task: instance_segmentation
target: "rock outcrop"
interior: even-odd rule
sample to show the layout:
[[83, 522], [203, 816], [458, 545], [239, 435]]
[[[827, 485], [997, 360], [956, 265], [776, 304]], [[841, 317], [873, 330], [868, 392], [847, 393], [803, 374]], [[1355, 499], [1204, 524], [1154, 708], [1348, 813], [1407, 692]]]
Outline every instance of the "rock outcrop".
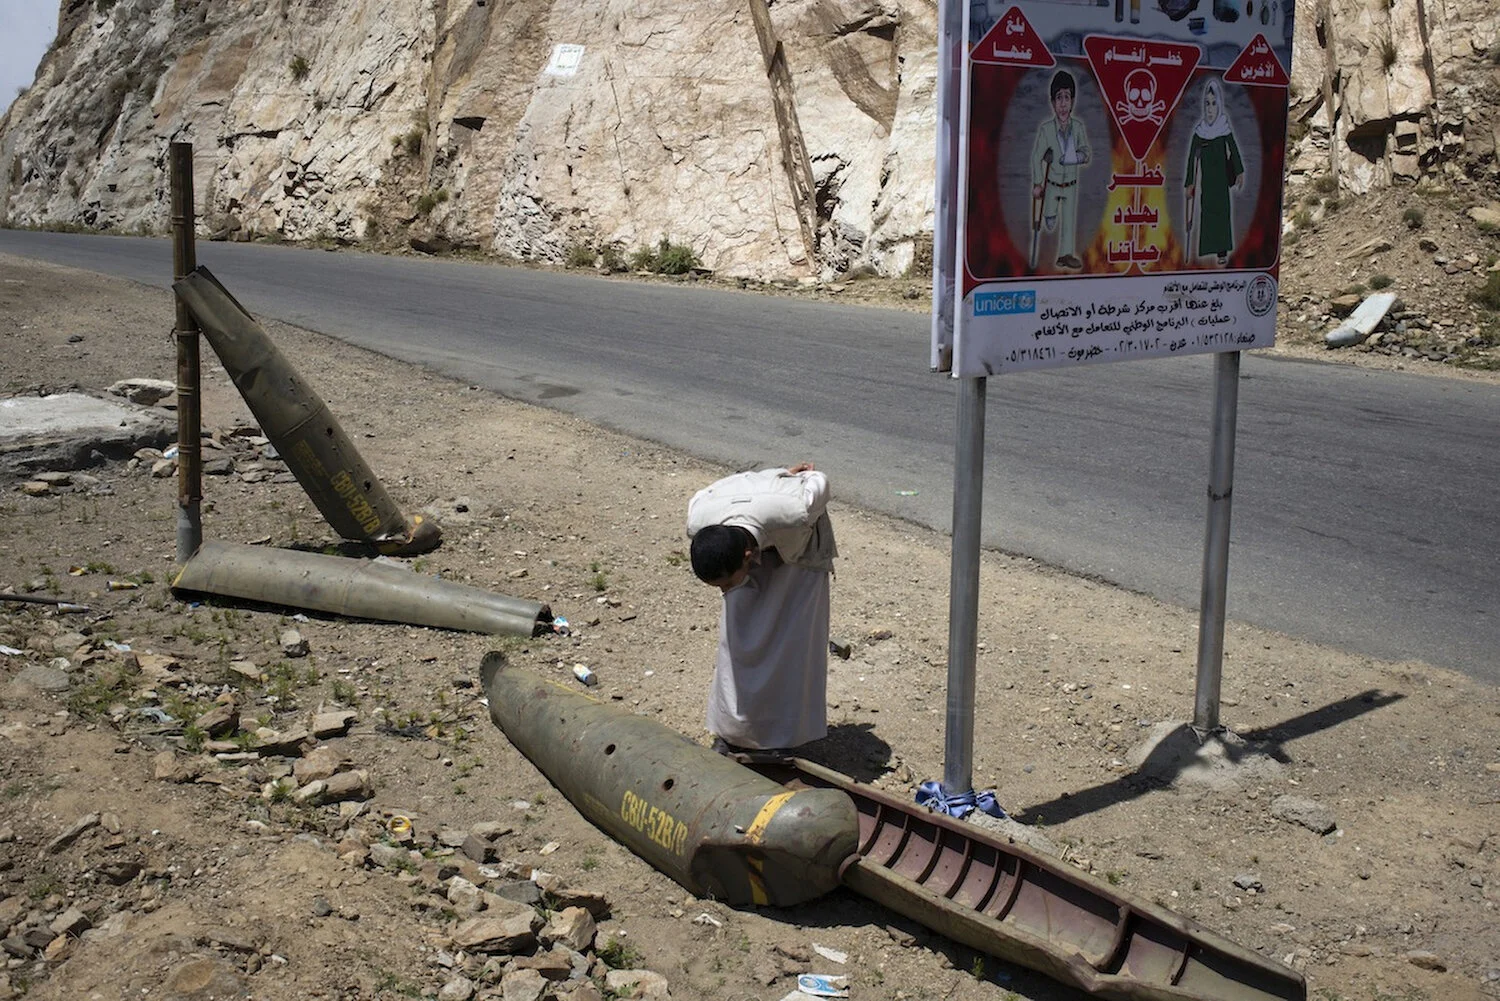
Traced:
[[1487, 0], [1436, 3], [1432, 0], [1299, 0], [1294, 44], [1292, 134], [1299, 144], [1292, 171], [1334, 174], [1342, 189], [1356, 193], [1436, 175], [1445, 182], [1467, 179], [1495, 184], [1500, 178], [1495, 159], [1500, 143], [1500, 113], [1493, 96], [1500, 85], [1500, 8]]
[[[378, 4], [368, 0], [63, 0], [57, 40], [40, 65], [36, 81], [0, 121], [0, 222], [10, 225], [75, 225], [115, 231], [163, 232], [168, 228], [167, 152], [170, 141], [193, 141], [202, 235], [218, 239], [328, 240], [374, 246], [468, 247], [522, 259], [563, 261], [579, 246], [622, 253], [663, 238], [689, 247], [716, 272], [754, 277], [830, 275], [861, 265], [892, 275], [926, 263], [931, 241], [936, 11], [934, 0], [823, 0], [563, 3], [550, 0], [439, 0], [434, 4]], [[1440, 171], [1494, 180], [1499, 114], [1483, 96], [1497, 87], [1500, 17], [1491, 0], [1318, 1], [1299, 3], [1294, 88], [1294, 172], [1332, 173], [1352, 192]]]

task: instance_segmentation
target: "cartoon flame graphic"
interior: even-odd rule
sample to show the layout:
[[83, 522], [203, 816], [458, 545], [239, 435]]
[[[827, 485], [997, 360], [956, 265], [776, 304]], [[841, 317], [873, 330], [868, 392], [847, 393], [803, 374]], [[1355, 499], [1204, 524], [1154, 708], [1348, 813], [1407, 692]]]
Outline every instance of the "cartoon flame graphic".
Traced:
[[[1104, 211], [1094, 238], [1083, 254], [1084, 272], [1090, 274], [1123, 274], [1182, 270], [1186, 265], [1183, 246], [1177, 237], [1172, 207], [1181, 203], [1181, 190], [1167, 183], [1163, 146], [1161, 142], [1154, 143], [1144, 160], [1137, 162], [1119, 136], [1112, 140], [1110, 166], [1115, 185], [1108, 195]], [[1119, 260], [1121, 248], [1154, 249], [1154, 260]], [[1149, 185], [1131, 184], [1129, 178], [1151, 175], [1160, 179], [1161, 183]], [[1129, 215], [1140, 216], [1153, 214], [1153, 222], [1124, 222]]]

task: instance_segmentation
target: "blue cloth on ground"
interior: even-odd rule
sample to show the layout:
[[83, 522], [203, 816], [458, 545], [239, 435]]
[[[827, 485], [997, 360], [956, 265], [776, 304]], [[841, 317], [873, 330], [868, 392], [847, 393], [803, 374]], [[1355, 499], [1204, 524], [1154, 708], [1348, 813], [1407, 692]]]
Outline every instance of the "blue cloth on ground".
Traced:
[[1008, 816], [995, 798], [993, 791], [949, 793], [941, 783], [935, 780], [922, 782], [917, 791], [915, 797], [916, 802], [935, 812], [940, 812], [961, 819], [976, 809], [992, 817], [1003, 818]]

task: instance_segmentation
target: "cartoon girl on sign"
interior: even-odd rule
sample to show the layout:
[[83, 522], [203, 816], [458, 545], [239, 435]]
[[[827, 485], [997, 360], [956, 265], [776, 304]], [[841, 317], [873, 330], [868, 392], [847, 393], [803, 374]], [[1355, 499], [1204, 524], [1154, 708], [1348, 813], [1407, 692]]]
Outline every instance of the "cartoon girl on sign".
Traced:
[[1245, 172], [1240, 153], [1222, 99], [1222, 83], [1217, 79], [1210, 79], [1204, 87], [1202, 119], [1194, 128], [1189, 148], [1185, 180], [1186, 208], [1190, 257], [1216, 256], [1217, 264], [1224, 267], [1233, 248], [1234, 236], [1230, 191], [1241, 187]]

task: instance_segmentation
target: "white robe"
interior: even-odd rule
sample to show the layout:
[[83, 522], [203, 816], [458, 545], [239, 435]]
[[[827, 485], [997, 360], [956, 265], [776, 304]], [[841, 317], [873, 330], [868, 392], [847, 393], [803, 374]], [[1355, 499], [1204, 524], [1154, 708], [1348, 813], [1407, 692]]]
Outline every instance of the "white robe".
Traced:
[[749, 748], [789, 748], [827, 736], [826, 691], [830, 601], [830, 573], [782, 563], [772, 550], [764, 553], [762, 565], [752, 568], [745, 582], [725, 593], [720, 622], [720, 637], [708, 702], [706, 721], [708, 730], [732, 744]]
[[826, 707], [831, 568], [837, 551], [826, 509], [830, 493], [826, 477], [816, 470], [793, 474], [777, 469], [730, 476], [699, 492], [690, 505], [688, 535], [709, 524], [726, 524], [746, 528], [762, 549], [761, 563], [752, 568], [743, 583], [724, 594], [718, 648], [705, 719], [710, 732], [739, 747], [767, 749], [792, 747], [827, 736]]

